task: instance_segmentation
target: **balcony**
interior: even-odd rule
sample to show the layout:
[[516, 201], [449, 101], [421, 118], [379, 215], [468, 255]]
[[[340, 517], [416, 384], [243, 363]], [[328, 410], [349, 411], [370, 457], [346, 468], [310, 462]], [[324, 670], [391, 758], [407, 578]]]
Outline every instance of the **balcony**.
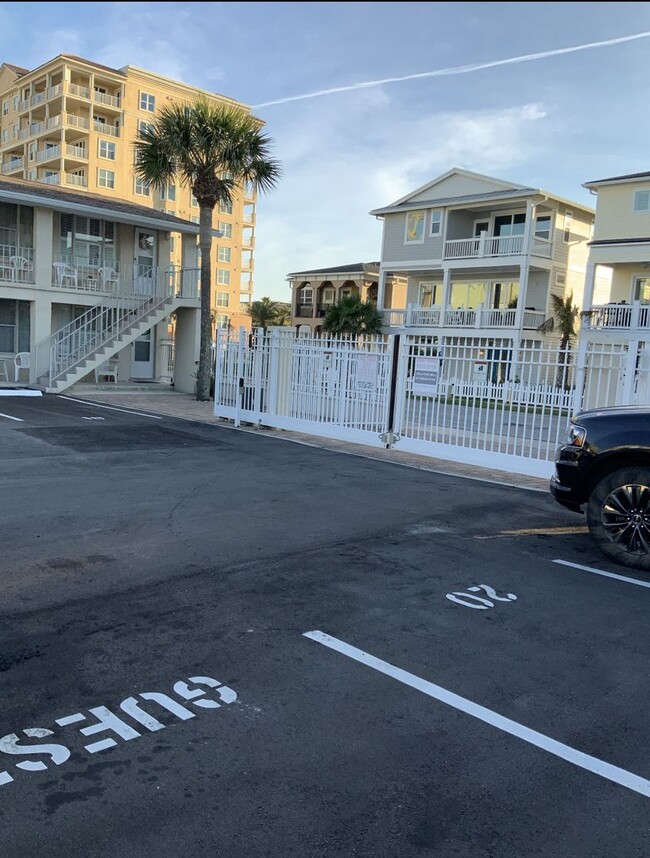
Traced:
[[6, 245], [0, 245], [0, 281], [5, 281], [13, 283], [22, 283], [33, 284], [35, 281], [34, 277], [33, 248], [28, 248]]
[[23, 158], [14, 158], [9, 161], [2, 164], [1, 171], [4, 175], [10, 174], [23, 169], [24, 163]]
[[68, 144], [65, 148], [65, 153], [66, 157], [72, 158], [77, 160], [81, 160], [88, 161], [88, 154], [87, 150], [85, 146], [76, 145], [72, 144]]
[[119, 126], [106, 123], [99, 121], [95, 119], [93, 122], [93, 126], [95, 131], [108, 136], [119, 137]]
[[93, 94], [93, 98], [94, 102], [109, 106], [120, 110], [120, 97], [99, 92], [95, 90]]
[[86, 176], [73, 173], [64, 173], [65, 180], [65, 184], [68, 185], [80, 187], [88, 187], [88, 181]]
[[[496, 329], [514, 329], [516, 325], [516, 309], [504, 308], [491, 309], [480, 306], [475, 309], [454, 309], [438, 307], [425, 308], [412, 305], [405, 309], [387, 309], [382, 311], [384, 324], [391, 327], [441, 327], [459, 329]], [[522, 329], [534, 330], [546, 319], [545, 312], [533, 310], [525, 310], [522, 319]]]
[[302, 305], [298, 304], [296, 308], [295, 316], [299, 318], [313, 318], [314, 314], [314, 309], [313, 305]]
[[642, 330], [647, 331], [650, 327], [650, 305], [635, 302], [631, 305], [624, 302], [618, 304], [596, 305], [582, 313], [582, 324], [585, 329], [592, 330]]
[[76, 84], [70, 83], [66, 83], [66, 94], [75, 97], [85, 99], [90, 99], [90, 91], [88, 87], [83, 86]]
[[126, 279], [133, 281], [133, 265], [128, 272], [122, 272], [117, 262], [112, 262], [103, 266], [91, 263], [87, 258], [71, 256], [66, 254], [56, 256], [52, 268], [52, 285], [58, 288], [68, 288], [81, 291], [104, 292], [112, 292], [118, 290], [125, 274], [131, 275]]
[[57, 185], [61, 184], [61, 176], [60, 172], [56, 172], [46, 176], [42, 177], [37, 180], [43, 183], [53, 185]]
[[[485, 233], [483, 236], [445, 241], [444, 250], [444, 259], [490, 259], [517, 256], [525, 254], [525, 235], [488, 237]], [[552, 244], [549, 239], [534, 237], [531, 248], [531, 254], [550, 259], [552, 254]]]
[[57, 145], [58, 146], [53, 146], [40, 150], [36, 154], [36, 159], [37, 163], [39, 163], [51, 160], [60, 158], [61, 154], [61, 147]]
[[20, 101], [18, 105], [18, 112], [23, 113], [48, 101], [59, 96], [63, 93], [63, 85], [60, 83], [39, 92], [33, 94], [27, 98]]

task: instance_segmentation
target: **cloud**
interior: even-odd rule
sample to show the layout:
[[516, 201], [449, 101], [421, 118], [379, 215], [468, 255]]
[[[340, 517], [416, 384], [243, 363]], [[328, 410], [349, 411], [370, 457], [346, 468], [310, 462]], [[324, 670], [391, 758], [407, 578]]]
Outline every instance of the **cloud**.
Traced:
[[286, 173], [277, 190], [258, 203], [258, 219], [263, 225], [263, 239], [256, 246], [256, 267], [265, 273], [265, 279], [255, 278], [255, 294], [287, 300], [286, 274], [290, 271], [380, 259], [381, 224], [368, 214], [370, 209], [389, 203], [455, 166], [512, 179], [512, 171], [528, 161], [533, 161], [545, 134], [551, 134], [554, 122], [543, 105], [535, 103], [482, 111], [431, 111], [421, 116], [392, 103], [383, 92], [350, 94], [354, 103], [341, 110], [340, 104], [296, 109], [289, 120], [274, 126], [277, 151]]

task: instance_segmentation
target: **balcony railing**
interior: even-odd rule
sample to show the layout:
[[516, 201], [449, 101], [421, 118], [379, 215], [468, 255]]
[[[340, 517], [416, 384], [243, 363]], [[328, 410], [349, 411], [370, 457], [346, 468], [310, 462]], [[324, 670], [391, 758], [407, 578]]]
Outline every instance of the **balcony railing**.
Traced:
[[109, 136], [119, 137], [119, 126], [94, 120], [94, 130], [102, 134]]
[[63, 90], [62, 84], [58, 84], [49, 88], [48, 89], [46, 95], [48, 100], [57, 97], [62, 94]]
[[613, 329], [650, 329], [650, 305], [635, 302], [631, 305], [623, 302], [618, 304], [597, 305], [582, 313], [582, 320], [583, 326], [590, 330]]
[[66, 156], [77, 159], [88, 160], [88, 153], [86, 147], [72, 144], [67, 144], [65, 150]]
[[118, 108], [120, 107], [120, 101], [119, 97], [114, 96], [96, 91], [94, 91], [93, 98], [95, 102]]
[[[475, 309], [444, 309], [440, 307], [420, 307], [412, 305], [405, 309], [387, 309], [382, 311], [384, 324], [393, 327], [436, 327], [443, 326], [449, 328], [515, 328], [517, 320], [517, 310], [513, 308], [485, 308], [480, 305]], [[521, 326], [525, 329], [535, 329], [545, 320], [545, 314], [540, 311], [525, 310], [523, 314]]]
[[89, 88], [75, 84], [69, 83], [66, 86], [66, 93], [70, 95], [86, 99], [90, 98], [90, 92]]
[[53, 146], [38, 151], [36, 155], [36, 161], [39, 162], [47, 161], [52, 159], [59, 158], [61, 154], [61, 150], [60, 146]]
[[65, 115], [65, 122], [68, 126], [80, 128], [85, 129], [89, 129], [90, 123], [88, 117], [67, 113]]
[[517, 236], [506, 236], [490, 237], [484, 236], [450, 240], [445, 242], [444, 253], [444, 259], [497, 257], [519, 255], [523, 254], [524, 242], [524, 235]]
[[2, 174], [9, 174], [14, 172], [18, 170], [22, 170], [24, 165], [23, 158], [15, 158], [11, 160], [2, 164], [1, 170]]
[[533, 239], [531, 251], [532, 255], [548, 258], [552, 258], [552, 243], [550, 239], [534, 236]]
[[42, 103], [46, 100], [46, 92], [38, 92], [40, 93], [33, 94], [30, 99], [30, 107], [34, 107]]
[[72, 173], [65, 173], [65, 183], [72, 186], [87, 187], [88, 183], [88, 178], [84, 175], [80, 175]]
[[0, 245], [0, 281], [6, 281], [14, 283], [25, 283], [32, 284], [35, 282], [34, 275], [33, 248], [29, 248], [7, 245]]
[[37, 180], [43, 183], [53, 185], [59, 185], [61, 182], [61, 175], [58, 171], [49, 175], [41, 177]]
[[314, 305], [300, 305], [300, 304], [296, 306], [296, 311], [295, 316], [301, 318], [313, 318], [314, 312]]

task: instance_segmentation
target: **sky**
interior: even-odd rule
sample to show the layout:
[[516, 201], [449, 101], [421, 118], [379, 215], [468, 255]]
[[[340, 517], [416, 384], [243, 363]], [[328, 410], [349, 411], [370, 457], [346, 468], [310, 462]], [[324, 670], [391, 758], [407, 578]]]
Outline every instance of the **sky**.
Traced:
[[[282, 3], [4, 3], [0, 2], [0, 60], [32, 68], [61, 53], [73, 53], [113, 67], [136, 65], [255, 106], [255, 114], [263, 119], [284, 173], [277, 189], [259, 200], [257, 211], [254, 295], [289, 301], [288, 272], [380, 259], [381, 222], [368, 214], [371, 209], [387, 205], [455, 166], [549, 191], [588, 205], [596, 202], [581, 185], [588, 180], [650, 169], [650, 3], [407, 3], [302, 2]], [[646, 34], [634, 40], [547, 56], [548, 52], [636, 35]], [[493, 64], [503, 60], [542, 54], [526, 61]], [[424, 73], [457, 70], [428, 76]]]

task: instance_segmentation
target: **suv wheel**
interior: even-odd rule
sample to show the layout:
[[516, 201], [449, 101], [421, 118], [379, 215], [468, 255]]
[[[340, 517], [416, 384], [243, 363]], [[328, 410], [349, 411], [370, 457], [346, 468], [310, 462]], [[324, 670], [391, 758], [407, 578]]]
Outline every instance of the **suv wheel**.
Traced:
[[650, 467], [620, 469], [601, 479], [592, 492], [586, 510], [587, 522], [590, 532], [604, 554], [613, 560], [626, 566], [643, 570], [650, 570]]

